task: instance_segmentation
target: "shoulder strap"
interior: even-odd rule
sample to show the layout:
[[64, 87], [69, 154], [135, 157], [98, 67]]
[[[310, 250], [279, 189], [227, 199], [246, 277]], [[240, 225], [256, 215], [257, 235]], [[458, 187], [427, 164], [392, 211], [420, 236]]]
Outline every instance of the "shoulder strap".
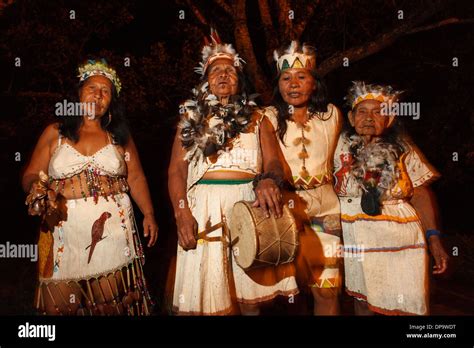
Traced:
[[113, 144], [113, 143], [109, 134], [109, 132], [106, 132], [108, 138], [109, 144]]
[[58, 146], [62, 145], [61, 144], [62, 135], [61, 134], [59, 130], [58, 133]]

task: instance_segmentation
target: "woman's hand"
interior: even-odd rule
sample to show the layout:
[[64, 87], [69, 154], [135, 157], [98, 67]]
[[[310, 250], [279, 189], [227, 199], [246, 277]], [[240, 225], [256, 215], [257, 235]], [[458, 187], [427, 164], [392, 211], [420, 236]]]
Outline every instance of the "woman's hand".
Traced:
[[283, 204], [282, 199], [282, 195], [279, 188], [275, 183], [273, 179], [268, 178], [259, 181], [257, 186], [255, 190], [256, 196], [256, 200], [253, 205], [255, 207], [259, 207], [259, 206], [263, 209], [265, 216], [270, 217], [269, 210], [277, 218], [282, 217], [282, 210]]
[[438, 235], [434, 235], [429, 237], [429, 247], [430, 251], [434, 258], [435, 262], [433, 274], [440, 274], [444, 273], [447, 269], [449, 258], [448, 254], [445, 251]]
[[156, 242], [158, 234], [158, 226], [155, 220], [153, 213], [149, 213], [151, 214], [145, 214], [144, 217], [143, 221], [144, 235], [145, 238], [150, 238], [147, 246], [149, 247], [153, 246]]
[[178, 243], [184, 250], [195, 249], [197, 244], [196, 237], [197, 233], [198, 225], [196, 221], [189, 208], [183, 208], [177, 213], [176, 217], [178, 237]]

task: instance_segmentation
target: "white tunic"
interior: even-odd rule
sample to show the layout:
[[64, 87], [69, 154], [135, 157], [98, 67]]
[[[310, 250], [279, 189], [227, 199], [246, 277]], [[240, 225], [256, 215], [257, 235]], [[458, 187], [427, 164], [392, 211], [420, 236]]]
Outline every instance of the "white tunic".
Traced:
[[[290, 120], [286, 122], [288, 128], [282, 141], [278, 138], [281, 150], [284, 157], [283, 164], [288, 177], [293, 179], [293, 185], [299, 198], [303, 202], [304, 212], [298, 207], [293, 208], [293, 214], [302, 218], [306, 228], [316, 235], [300, 234], [300, 253], [321, 253], [320, 257], [309, 256], [305, 258], [305, 264], [312, 264], [316, 258], [323, 261], [318, 261], [319, 266], [311, 265], [311, 271], [299, 269], [296, 272], [313, 272], [312, 276], [308, 276], [311, 282], [307, 285], [324, 288], [337, 287], [340, 281], [337, 262], [334, 262], [340, 242], [341, 229], [340, 224], [340, 209], [339, 202], [332, 186], [333, 157], [341, 125], [341, 118], [339, 110], [332, 104], [328, 104], [326, 112], [315, 115], [302, 126]], [[275, 130], [278, 130], [277, 109], [273, 107], [267, 107], [264, 112], [270, 120]], [[305, 240], [306, 236], [311, 238]]]

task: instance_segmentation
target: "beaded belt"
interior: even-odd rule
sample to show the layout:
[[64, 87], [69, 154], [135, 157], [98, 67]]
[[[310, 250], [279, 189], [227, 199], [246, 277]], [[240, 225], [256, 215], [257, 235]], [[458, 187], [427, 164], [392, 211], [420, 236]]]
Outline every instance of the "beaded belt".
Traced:
[[[122, 176], [117, 176], [99, 175], [99, 173], [86, 170], [69, 177], [70, 178], [56, 179], [50, 178], [50, 185], [52, 189], [63, 194], [66, 186], [66, 182], [69, 181], [73, 199], [82, 198], [87, 201], [87, 197], [92, 197], [96, 204], [100, 195], [106, 199], [108, 196], [130, 191], [126, 177]], [[85, 185], [83, 185], [82, 178], [85, 177]], [[75, 187], [76, 184], [79, 187]]]

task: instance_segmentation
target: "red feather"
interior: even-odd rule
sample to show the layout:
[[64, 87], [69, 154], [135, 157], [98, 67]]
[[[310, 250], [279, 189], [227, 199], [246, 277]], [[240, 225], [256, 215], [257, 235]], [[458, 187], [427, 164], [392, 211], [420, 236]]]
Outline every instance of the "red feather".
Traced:
[[216, 29], [212, 28], [211, 27], [211, 32], [210, 36], [214, 44], [221, 44], [221, 40], [218, 33]]

